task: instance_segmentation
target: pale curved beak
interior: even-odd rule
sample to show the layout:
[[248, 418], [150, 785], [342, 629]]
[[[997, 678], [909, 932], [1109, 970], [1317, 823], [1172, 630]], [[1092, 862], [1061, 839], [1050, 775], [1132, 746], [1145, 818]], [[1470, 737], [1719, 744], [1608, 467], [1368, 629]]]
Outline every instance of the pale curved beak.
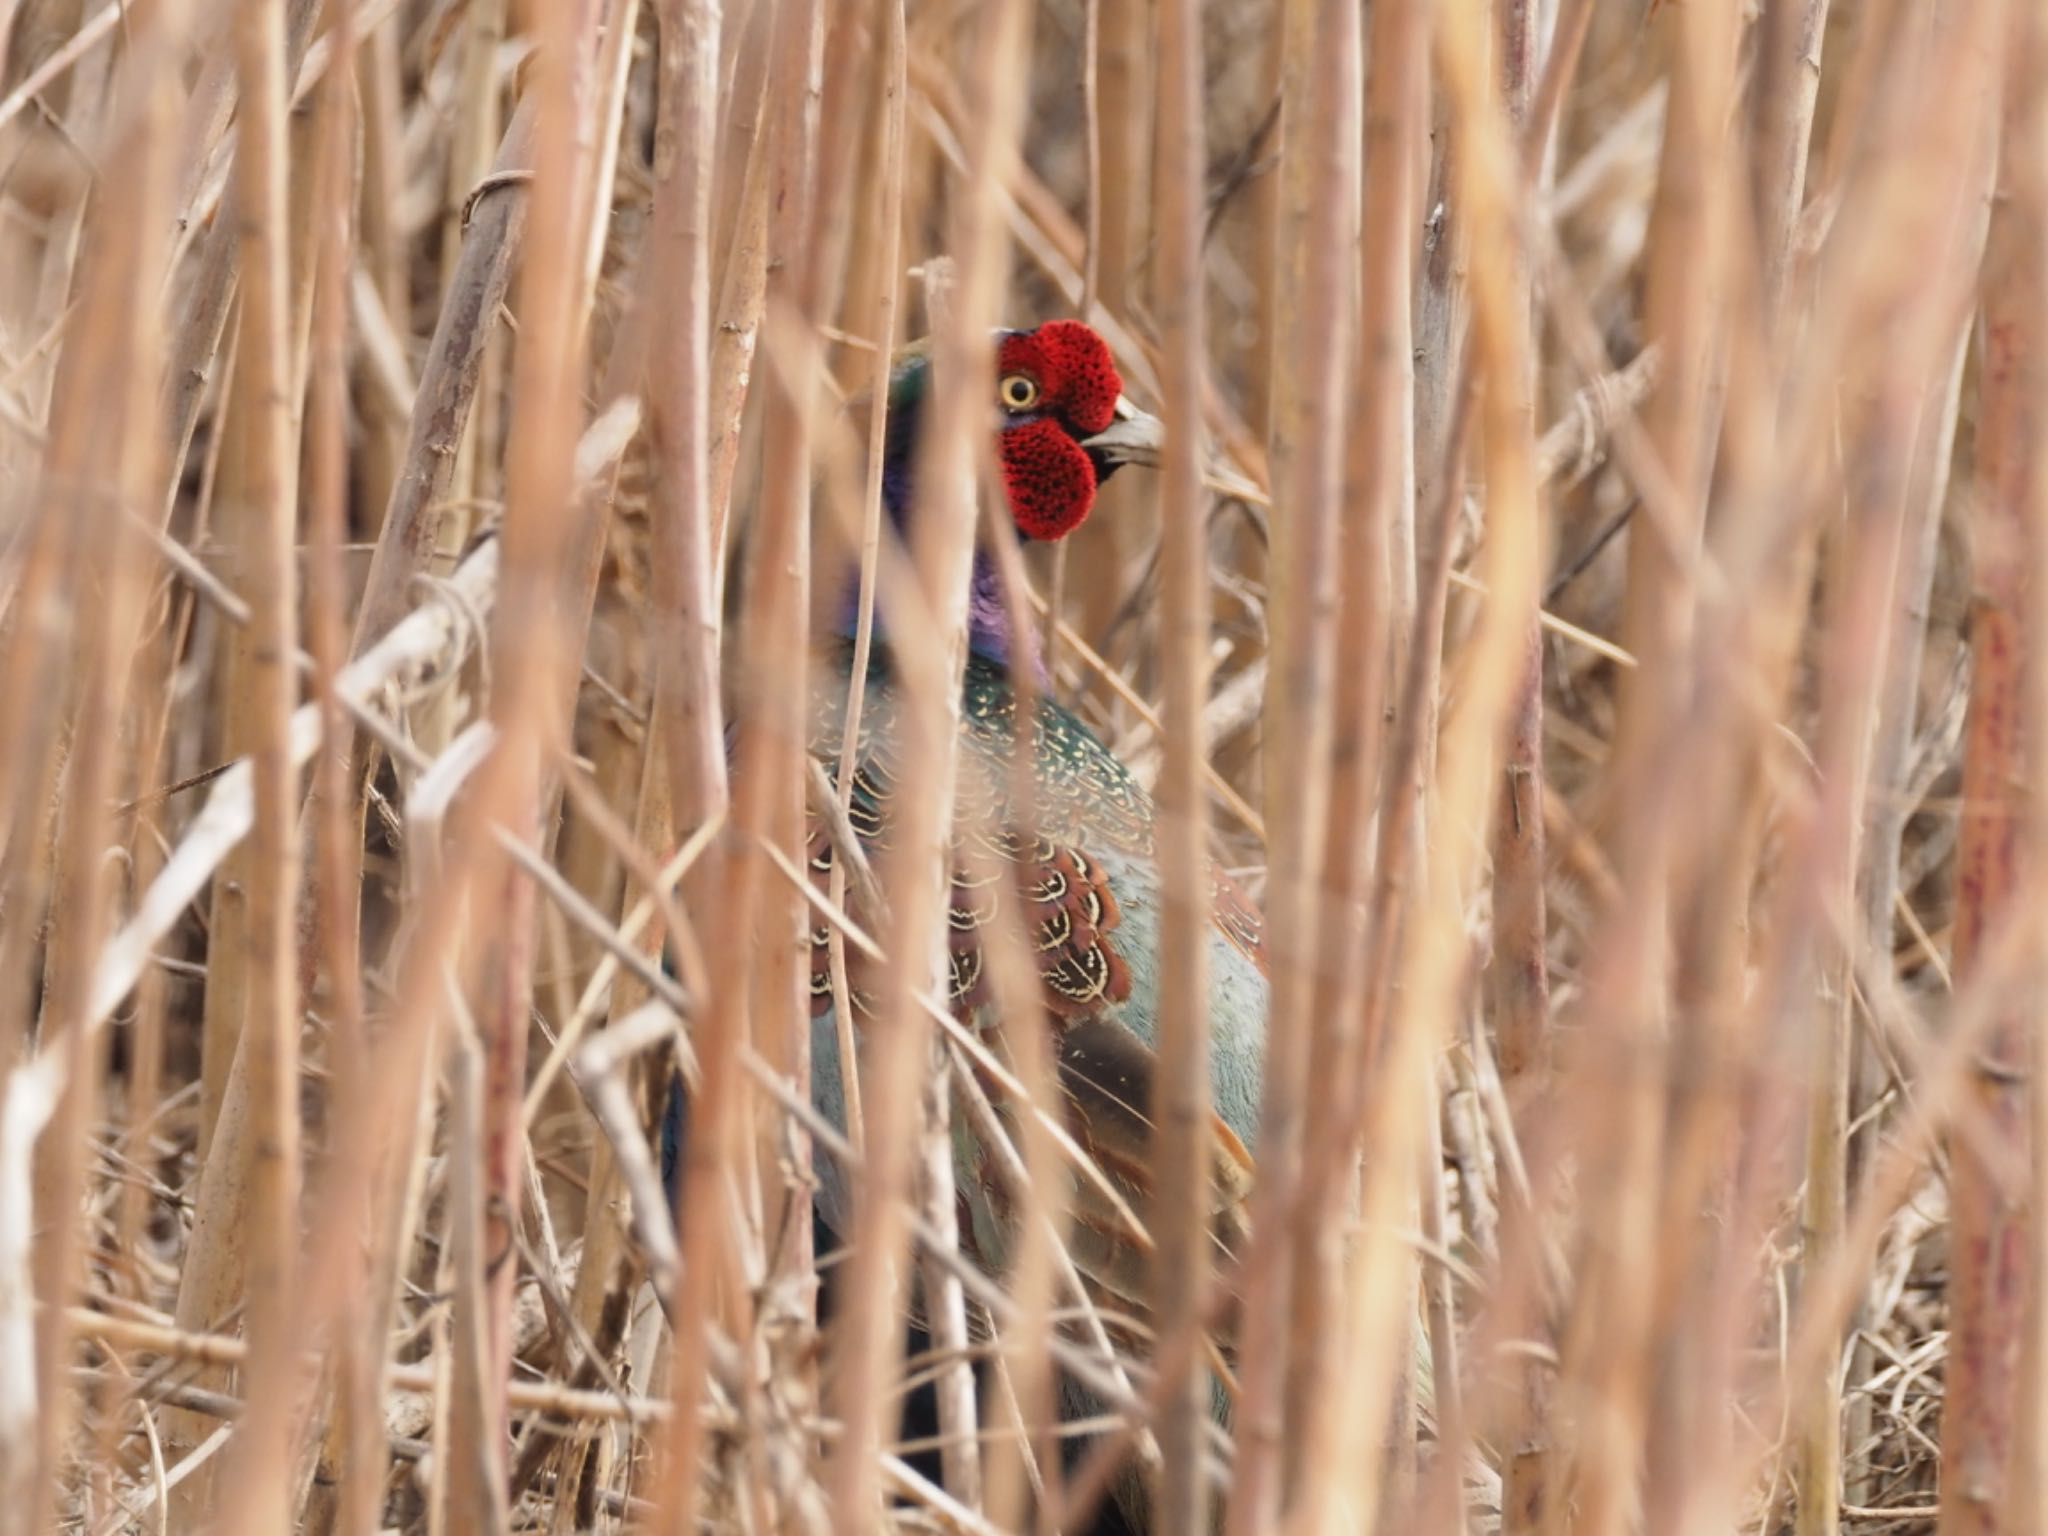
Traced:
[[1165, 440], [1165, 429], [1162, 421], [1132, 404], [1127, 397], [1120, 395], [1115, 405], [1115, 419], [1103, 432], [1082, 440], [1081, 446], [1114, 464], [1141, 464], [1156, 467], [1160, 462]]
[[[1114, 465], [1135, 464], [1156, 467], [1160, 464], [1166, 437], [1164, 422], [1120, 396], [1115, 406], [1115, 418], [1107, 429], [1081, 441], [1080, 446]], [[1269, 505], [1269, 494], [1219, 455], [1213, 452], [1203, 474], [1208, 489], [1261, 506]]]

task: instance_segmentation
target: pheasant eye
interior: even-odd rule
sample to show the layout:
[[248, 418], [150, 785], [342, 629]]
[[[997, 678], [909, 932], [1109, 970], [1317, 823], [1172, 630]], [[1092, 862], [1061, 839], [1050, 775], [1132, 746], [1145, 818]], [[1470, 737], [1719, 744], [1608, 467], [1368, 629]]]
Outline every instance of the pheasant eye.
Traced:
[[1029, 411], [1038, 403], [1041, 391], [1037, 381], [1025, 373], [1012, 373], [1004, 376], [999, 383], [999, 399], [1004, 408], [1013, 412]]

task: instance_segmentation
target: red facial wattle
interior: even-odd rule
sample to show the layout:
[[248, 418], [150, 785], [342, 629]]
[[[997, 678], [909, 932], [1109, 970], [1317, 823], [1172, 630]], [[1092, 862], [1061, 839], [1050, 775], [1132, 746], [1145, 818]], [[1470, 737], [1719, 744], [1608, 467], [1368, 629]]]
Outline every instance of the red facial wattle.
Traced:
[[1095, 331], [1079, 321], [1059, 320], [1003, 337], [998, 354], [998, 376], [1026, 375], [1038, 386], [1037, 402], [999, 432], [998, 452], [1013, 517], [1020, 532], [1029, 539], [1052, 542], [1073, 531], [1091, 512], [1099, 480], [1095, 464], [1080, 442], [1112, 425], [1123, 386], [1107, 345]]
[[1044, 418], [1003, 429], [999, 443], [999, 458], [1012, 515], [1019, 531], [1032, 540], [1055, 541], [1067, 535], [1085, 519], [1092, 508], [1097, 488], [1096, 469], [1085, 451], [1058, 421]]

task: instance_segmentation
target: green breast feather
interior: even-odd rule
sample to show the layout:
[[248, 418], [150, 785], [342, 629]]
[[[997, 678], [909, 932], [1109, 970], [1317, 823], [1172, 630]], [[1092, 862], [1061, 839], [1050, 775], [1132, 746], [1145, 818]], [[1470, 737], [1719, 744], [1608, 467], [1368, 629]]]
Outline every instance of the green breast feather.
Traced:
[[[1057, 1039], [1098, 1061], [1118, 1035], [1147, 1058], [1156, 1041], [1162, 891], [1154, 852], [1154, 805], [1148, 793], [1090, 729], [1057, 703], [1041, 701], [1032, 733], [1029, 823], [1016, 805], [1017, 699], [1005, 671], [991, 661], [970, 658], [964, 685], [949, 926], [950, 990], [954, 1010], [1000, 1043], [984, 941], [997, 923], [1022, 921], [1036, 951], [1046, 1015]], [[1213, 1098], [1222, 1125], [1246, 1150], [1255, 1145], [1268, 988], [1259, 914], [1240, 889], [1218, 869], [1213, 884], [1209, 979]], [[871, 675], [862, 711], [851, 820], [871, 858], [887, 849], [899, 780], [897, 700], [882, 667]], [[843, 1112], [829, 955], [830, 928], [822, 925], [813, 934], [814, 1089], [821, 1108], [838, 1120]], [[844, 727], [845, 674], [821, 678], [814, 709], [812, 751], [828, 767], [836, 764]], [[824, 884], [834, 855], [824, 827], [813, 825], [810, 850], [813, 877]], [[856, 1024], [864, 1024], [868, 1004], [859, 964], [848, 955]], [[1128, 1077], [1138, 1070], [1127, 1061], [1117, 1070]]]

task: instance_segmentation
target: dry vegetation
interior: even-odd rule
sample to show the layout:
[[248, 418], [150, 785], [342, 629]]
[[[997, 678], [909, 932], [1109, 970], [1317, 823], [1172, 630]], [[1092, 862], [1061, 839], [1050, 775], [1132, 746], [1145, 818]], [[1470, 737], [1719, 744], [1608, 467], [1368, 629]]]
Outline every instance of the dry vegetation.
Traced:
[[[1049, 1361], [1092, 1378], [1154, 1481], [1158, 1527], [1199, 1528], [1205, 1474], [1227, 1487], [1229, 1531], [2030, 1535], [2048, 1527], [2048, 1309], [2038, 1302], [2048, 1099], [2040, 1074], [2048, 801], [2039, 796], [2048, 515], [2048, 22], [2014, 0], [325, 0], [11, 0], [0, 4], [0, 1532], [1084, 1529], [1111, 1460], [1060, 1458]], [[891, 345], [936, 327], [942, 396], [925, 467], [954, 490], [977, 472], [986, 327], [1078, 312], [1112, 338], [1129, 391], [1176, 432], [1164, 473], [1121, 475], [1086, 528], [1027, 572], [1059, 616], [1054, 686], [1175, 810], [1163, 856], [1195, 871], [1205, 843], [1266, 905], [1275, 978], [1252, 1250], [1234, 1281], [1235, 1446], [1208, 1427], [1196, 1339], [1211, 1311], [1185, 1111], [1206, 1092], [1188, 902], [1167, 910], [1157, 1352], [1118, 1361], [1042, 1235], [997, 1282], [960, 1266], [936, 1107], [981, 1080], [925, 1010], [951, 749], [944, 668], [915, 667], [910, 853], [886, 866], [884, 1016], [858, 1121], [859, 1239], [819, 1292], [804, 1026], [793, 932], [824, 920], [796, 881], [806, 773], [799, 671], [875, 515], [857, 412]], [[957, 629], [973, 519], [957, 517], [904, 565], [867, 551], [886, 591], [934, 593], [924, 654]], [[697, 1084], [677, 1231], [648, 1151], [673, 1061]], [[1017, 1152], [1040, 1216], [1059, 1215], [1062, 1152], [1028, 1115]], [[1044, 1071], [1028, 1037], [1008, 1047], [1027, 1094]], [[909, 1274], [930, 1329], [902, 1351]], [[905, 1379], [937, 1403], [899, 1423]]]

